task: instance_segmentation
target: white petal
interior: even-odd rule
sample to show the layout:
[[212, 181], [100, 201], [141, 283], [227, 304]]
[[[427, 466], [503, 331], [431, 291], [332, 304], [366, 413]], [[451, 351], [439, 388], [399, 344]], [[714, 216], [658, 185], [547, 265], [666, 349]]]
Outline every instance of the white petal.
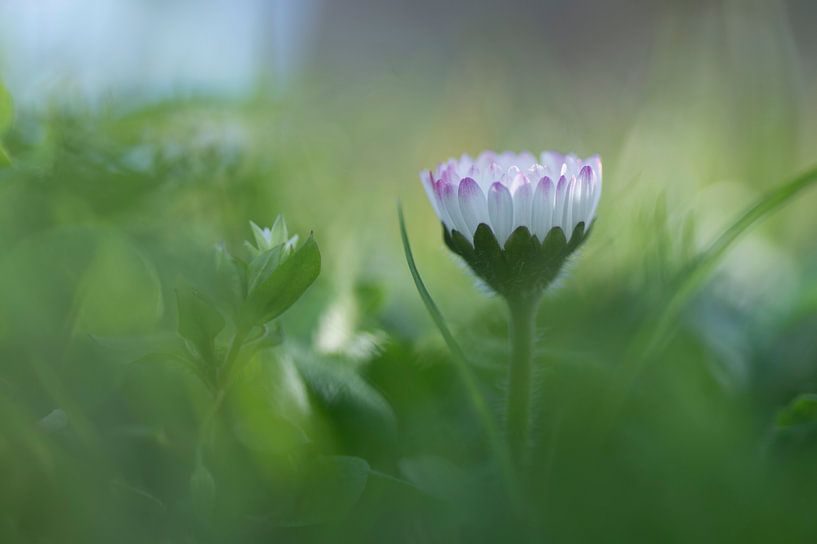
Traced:
[[551, 176], [556, 176], [560, 175], [561, 167], [564, 162], [564, 157], [558, 153], [549, 151], [547, 152], [543, 152], [540, 157], [541, 163]]
[[424, 171], [420, 173], [421, 183], [434, 210], [438, 217], [442, 220], [443, 218], [441, 212], [438, 198], [435, 191], [433, 175], [431, 171]]
[[454, 226], [449, 213], [442, 198], [442, 188], [444, 184], [442, 181], [435, 179], [432, 173], [428, 171], [426, 176], [423, 180], [423, 184], [429, 194], [433, 207], [439, 218], [449, 230], [453, 230]]
[[516, 170], [516, 174], [511, 179], [509, 189], [513, 196], [519, 188], [530, 183], [530, 181], [528, 177], [517, 169]]
[[462, 217], [457, 190], [453, 184], [445, 183], [439, 185], [440, 191], [441, 199], [449, 217], [450, 226], [449, 227], [450, 230], [457, 230], [467, 238], [469, 234], [467, 226]]
[[551, 179], [547, 177], [543, 177], [539, 182], [533, 196], [531, 224], [532, 226], [531, 233], [537, 236], [540, 241], [543, 241], [546, 235], [550, 230], [552, 226], [553, 209], [555, 204], [555, 187]]
[[516, 189], [512, 191], [513, 196], [514, 220], [513, 229], [523, 226], [530, 228], [533, 191], [531, 184], [523, 175], [524, 181], [520, 184], [515, 183]]
[[[494, 152], [486, 151], [474, 158], [466, 155], [443, 162], [434, 169], [421, 174], [423, 186], [435, 211], [447, 228], [461, 232], [464, 236], [472, 236], [480, 223], [487, 223], [502, 243], [519, 226], [527, 226], [532, 234], [542, 239], [556, 226], [562, 228], [566, 236], [570, 236], [576, 225], [582, 222], [589, 226], [594, 219], [602, 190], [601, 159], [596, 155], [583, 160], [573, 154], [564, 155], [554, 152], [543, 152], [537, 159], [529, 153]], [[502, 186], [492, 187], [498, 181]]]
[[586, 228], [586, 220], [585, 203], [587, 199], [587, 193], [589, 184], [589, 180], [583, 179], [581, 177], [577, 178], [574, 198], [573, 215], [574, 227], [580, 223], [584, 222]]
[[599, 171], [594, 171], [595, 175], [592, 181], [591, 190], [590, 205], [588, 215], [588, 224], [594, 220], [601, 195], [602, 188], [601, 166], [599, 162]]
[[535, 184], [545, 176], [547, 175], [545, 167], [540, 164], [535, 164], [527, 170], [526, 174], [531, 182]]
[[588, 217], [592, 203], [590, 192], [592, 187], [594, 175], [593, 169], [588, 164], [580, 169], [578, 180], [579, 182], [579, 194], [580, 196], [578, 204], [574, 211], [574, 216], [576, 223], [585, 222], [585, 230], [589, 225], [589, 221]]
[[564, 211], [563, 227], [566, 238], [569, 240], [575, 227], [574, 216], [574, 208], [576, 196], [577, 179], [573, 176], [568, 182], [565, 200]]
[[553, 227], [559, 227], [565, 230], [564, 219], [564, 210], [568, 183], [566, 178], [563, 174], [559, 179], [556, 186], [555, 204], [553, 214]]
[[480, 223], [489, 223], [486, 199], [483, 192], [475, 180], [468, 178], [463, 178], [460, 183], [458, 191], [458, 195], [461, 213], [469, 234], [473, 238], [476, 230]]
[[487, 180], [491, 183], [501, 181], [502, 177], [504, 173], [501, 167], [497, 162], [492, 159], [488, 166], [487, 176]]
[[602, 176], [602, 164], [599, 155], [594, 155], [586, 160], [584, 164], [589, 164], [592, 168], [595, 175], [600, 180]]
[[[510, 189], [516, 177], [520, 174], [520, 169], [514, 165], [509, 167], [505, 173], [501, 176], [500, 182]], [[511, 189], [511, 193], [513, 194], [513, 189]]]
[[498, 182], [492, 184], [488, 194], [487, 205], [488, 203], [488, 212], [491, 226], [500, 245], [503, 246], [512, 231], [513, 223], [513, 200], [509, 191], [505, 186]]

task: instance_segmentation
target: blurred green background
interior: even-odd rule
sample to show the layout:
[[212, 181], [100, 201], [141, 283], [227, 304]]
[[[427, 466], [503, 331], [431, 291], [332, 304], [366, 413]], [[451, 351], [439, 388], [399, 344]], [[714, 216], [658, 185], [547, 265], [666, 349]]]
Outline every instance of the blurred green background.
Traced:
[[[745, 208], [817, 161], [817, 5], [810, 1], [488, 1], [258, 0], [192, 2], [0, 1], [0, 78], [10, 97], [0, 99], [0, 542], [815, 542], [817, 532], [817, 194], [805, 191], [733, 245], [680, 308], [662, 341], [644, 354], [644, 344], [678, 287], [677, 278]], [[447, 348], [421, 304], [405, 264], [395, 212], [401, 199], [420, 272], [467, 354], [498, 425], [502, 421], [507, 332], [504, 304], [481, 288], [447, 250], [416, 173], [450, 157], [487, 149], [600, 153], [604, 162], [604, 191], [593, 235], [543, 303], [539, 316], [533, 461], [521, 506], [512, 504]], [[196, 449], [214, 398], [195, 376], [167, 359], [142, 357], [178, 337], [175, 289], [185, 283], [218, 298], [217, 246], [240, 253], [251, 220], [268, 227], [279, 213], [303, 240], [313, 231], [324, 261], [319, 279], [282, 318], [283, 344], [256, 352], [228, 392], [206, 449]]]

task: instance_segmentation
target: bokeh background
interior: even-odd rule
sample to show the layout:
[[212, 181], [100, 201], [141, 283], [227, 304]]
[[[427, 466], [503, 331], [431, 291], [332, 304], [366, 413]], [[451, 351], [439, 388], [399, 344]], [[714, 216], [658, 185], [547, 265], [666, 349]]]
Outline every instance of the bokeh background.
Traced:
[[[0, 80], [13, 98], [15, 113], [1, 140], [10, 158], [0, 176], [0, 541], [27, 542], [452, 541], [654, 542], [815, 541], [817, 410], [810, 394], [817, 394], [817, 194], [806, 191], [739, 240], [673, 321], [669, 338], [632, 373], [631, 358], [676, 287], [675, 278], [748, 206], [817, 161], [817, 4], [806, 0], [645, 1], [217, 0], [0, 0]], [[526, 520], [515, 519], [498, 488], [489, 455], [445, 346], [419, 300], [403, 257], [395, 208], [400, 199], [422, 276], [467, 352], [501, 423], [506, 311], [448, 252], [416, 174], [443, 159], [485, 149], [600, 153], [604, 162], [604, 193], [593, 235], [544, 303], [539, 318], [537, 437]], [[268, 226], [280, 212], [302, 237], [313, 231], [323, 256], [322, 276], [283, 318], [285, 345], [257, 356], [229, 401], [214, 445], [204, 461], [195, 458], [196, 435], [211, 400], [194, 379], [168, 364], [134, 365], [132, 348], [176, 333], [174, 289], [180, 280], [214, 290], [214, 246], [241, 248], [251, 221]], [[194, 476], [205, 469], [215, 489], [203, 516]]]

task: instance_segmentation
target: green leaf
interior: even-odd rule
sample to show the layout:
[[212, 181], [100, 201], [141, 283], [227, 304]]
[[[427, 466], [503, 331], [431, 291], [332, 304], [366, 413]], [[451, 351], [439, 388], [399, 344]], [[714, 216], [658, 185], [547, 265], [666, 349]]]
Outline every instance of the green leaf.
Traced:
[[392, 408], [383, 396], [363, 379], [349, 363], [329, 358], [320, 358], [308, 352], [301, 352], [296, 355], [295, 359], [298, 370], [304, 382], [315, 400], [325, 407], [326, 411], [335, 417], [350, 423], [352, 427], [365, 427], [368, 433], [374, 426], [382, 430], [380, 434], [395, 434], [397, 427], [396, 417]]
[[11, 159], [8, 153], [3, 146], [1, 142], [0, 144], [0, 166], [7, 166], [11, 164]]
[[208, 388], [212, 385], [207, 376], [189, 357], [189, 353], [183, 340], [176, 333], [166, 332], [134, 336], [103, 336], [89, 335], [90, 340], [104, 351], [104, 357], [111, 362], [124, 365], [159, 364], [170, 364], [175, 365], [197, 376]]
[[133, 336], [103, 336], [89, 335], [90, 339], [101, 348], [105, 350], [105, 357], [114, 362], [121, 364], [133, 365], [154, 364], [170, 364], [192, 374], [201, 380], [203, 384], [209, 388], [213, 389], [214, 385], [206, 369], [200, 367], [191, 359], [183, 339], [178, 334], [168, 332]]
[[247, 269], [248, 281], [248, 292], [252, 292], [259, 284], [263, 283], [278, 266], [281, 262], [283, 255], [283, 244], [267, 250], [260, 251], [250, 262]]
[[5, 87], [0, 82], [0, 135], [10, 126], [14, 116], [12, 97]]
[[369, 464], [363, 459], [349, 456], [321, 456], [309, 465], [309, 469], [304, 475], [290, 501], [280, 504], [268, 520], [273, 524], [282, 527], [301, 527], [321, 524], [342, 519], [348, 514], [361, 497], [368, 481], [370, 470]]
[[399, 461], [400, 473], [413, 485], [424, 492], [439, 499], [447, 501], [464, 508], [470, 497], [474, 496], [474, 487], [466, 472], [445, 459], [431, 455], [423, 455], [412, 458], [405, 458]]
[[221, 295], [228, 304], [231, 310], [234, 311], [239, 307], [246, 295], [247, 289], [247, 264], [236, 258], [229, 253], [223, 243], [215, 247], [215, 263], [219, 281], [218, 283]]
[[386, 294], [382, 285], [368, 281], [359, 281], [354, 287], [355, 300], [361, 315], [370, 318], [378, 316], [386, 301]]
[[297, 301], [311, 285], [319, 275], [321, 267], [321, 256], [317, 245], [312, 236], [302, 246], [289, 256], [250, 292], [242, 312], [241, 321], [241, 326], [247, 328], [265, 323], [278, 317]]
[[209, 517], [212, 513], [214, 508], [216, 491], [216, 485], [215, 480], [211, 473], [204, 464], [200, 455], [198, 455], [196, 465], [190, 479], [189, 485], [191, 501], [195, 512], [203, 518]]
[[167, 512], [167, 508], [163, 501], [145, 489], [141, 487], [131, 484], [123, 480], [115, 479], [110, 482], [111, 490], [115, 493], [122, 499], [126, 500], [129, 507], [140, 509], [147, 507], [163, 514]]
[[197, 349], [204, 360], [211, 364], [215, 363], [215, 338], [225, 325], [225, 320], [214, 304], [193, 288], [183, 287], [176, 290], [179, 315], [178, 331], [180, 335], [191, 342]]
[[[13, 104], [11, 96], [1, 82], [0, 85], [0, 137], [8, 129], [13, 119]], [[0, 166], [6, 166], [11, 164], [11, 158], [0, 141]]]
[[277, 322], [269, 322], [256, 329], [259, 333], [244, 340], [243, 348], [249, 355], [254, 354], [261, 350], [278, 346], [282, 343], [284, 339], [283, 332], [280, 326]]
[[154, 265], [132, 241], [115, 233], [91, 231], [96, 241], [94, 255], [77, 286], [77, 305], [74, 333], [87, 333], [99, 336], [114, 336], [152, 330], [165, 311], [160, 280]]
[[787, 406], [778, 412], [775, 427], [769, 444], [777, 453], [792, 454], [802, 454], [812, 459], [817, 445], [817, 394], [802, 394], [793, 399]]
[[289, 356], [277, 357], [270, 354], [260, 354], [253, 363], [248, 365], [240, 378], [235, 381], [228, 396], [230, 425], [234, 436], [255, 455], [260, 463], [269, 463], [269, 455], [302, 456], [305, 450], [314, 447], [314, 437], [310, 436], [315, 420], [314, 406], [293, 360]]
[[778, 413], [776, 424], [777, 428], [788, 428], [801, 425], [817, 424], [817, 394], [804, 394], [797, 397], [786, 407]]
[[173, 357], [183, 357], [186, 353], [184, 342], [177, 334], [170, 332], [160, 332], [151, 334], [107, 336], [97, 335], [89, 335], [90, 339], [98, 346], [106, 351], [106, 358], [118, 364], [129, 364], [152, 354], [161, 353], [172, 354]]

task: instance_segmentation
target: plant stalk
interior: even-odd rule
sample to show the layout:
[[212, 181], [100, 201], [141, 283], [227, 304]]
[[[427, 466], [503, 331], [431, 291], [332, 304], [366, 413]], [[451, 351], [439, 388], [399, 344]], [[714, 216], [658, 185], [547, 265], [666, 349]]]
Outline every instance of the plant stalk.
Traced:
[[239, 328], [236, 332], [231, 343], [219, 376], [219, 389], [226, 390], [232, 378], [234, 371], [234, 367], [237, 361], [239, 353], [247, 336], [247, 330], [243, 328]]
[[509, 370], [509, 383], [507, 403], [507, 436], [512, 457], [519, 470], [525, 466], [530, 434], [530, 409], [532, 388], [531, 383], [533, 349], [535, 337], [535, 318], [539, 303], [539, 295], [509, 299], [509, 332], [511, 355]]
[[234, 336], [222, 367], [219, 374], [217, 383], [215, 384], [214, 401], [203, 421], [199, 433], [199, 439], [197, 449], [197, 455], [201, 456], [204, 448], [209, 440], [217, 416], [223, 404], [228, 389], [234, 373], [234, 367], [247, 334], [244, 329], [238, 329]]

